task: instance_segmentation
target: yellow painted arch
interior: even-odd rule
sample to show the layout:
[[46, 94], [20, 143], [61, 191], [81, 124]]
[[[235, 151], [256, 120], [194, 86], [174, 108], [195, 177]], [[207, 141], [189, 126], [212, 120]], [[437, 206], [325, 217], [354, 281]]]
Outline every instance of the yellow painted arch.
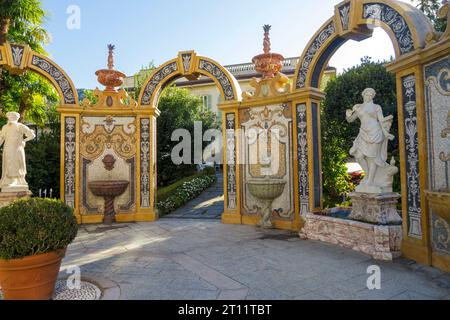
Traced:
[[64, 70], [57, 64], [49, 58], [33, 51], [28, 45], [12, 44], [7, 42], [0, 47], [0, 66], [3, 66], [15, 74], [20, 74], [28, 70], [31, 70], [39, 74], [51, 82], [57, 91], [60, 98], [60, 105], [70, 107], [78, 107], [78, 94], [73, 82]]
[[[323, 71], [336, 50], [349, 39], [359, 40], [372, 36], [373, 26], [378, 26], [384, 29], [392, 41], [397, 59], [410, 54], [425, 47], [427, 35], [435, 31], [428, 18], [419, 10], [412, 5], [394, 0], [346, 0], [335, 6], [335, 15], [325, 22], [313, 36], [304, 50], [300, 58], [295, 77], [295, 90], [302, 90], [306, 88], [318, 88]], [[341, 11], [348, 6], [347, 28], [344, 28], [343, 15]], [[371, 7], [371, 15], [365, 15], [364, 10]], [[395, 33], [399, 28], [403, 29], [404, 33]], [[380, 12], [380, 8], [385, 11]]]
[[242, 95], [240, 87], [234, 76], [226, 69], [218, 63], [210, 58], [199, 56], [193, 51], [185, 51], [179, 53], [177, 58], [168, 61], [152, 72], [145, 82], [141, 90], [138, 101], [140, 107], [146, 107], [157, 108], [159, 97], [164, 87], [177, 78], [184, 76], [188, 78], [195, 78], [199, 75], [203, 75], [208, 77], [213, 80], [219, 89], [222, 98], [224, 102], [233, 102], [240, 101]]

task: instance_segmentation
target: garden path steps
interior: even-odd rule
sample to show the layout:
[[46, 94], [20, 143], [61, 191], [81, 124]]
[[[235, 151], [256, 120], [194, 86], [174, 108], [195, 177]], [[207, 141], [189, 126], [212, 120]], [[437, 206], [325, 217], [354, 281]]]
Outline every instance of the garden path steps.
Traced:
[[217, 173], [217, 182], [207, 189], [198, 197], [192, 200], [182, 207], [163, 217], [163, 219], [210, 219], [217, 220], [221, 219], [221, 215], [224, 211], [224, 207], [223, 203], [224, 199], [223, 182], [223, 173]]

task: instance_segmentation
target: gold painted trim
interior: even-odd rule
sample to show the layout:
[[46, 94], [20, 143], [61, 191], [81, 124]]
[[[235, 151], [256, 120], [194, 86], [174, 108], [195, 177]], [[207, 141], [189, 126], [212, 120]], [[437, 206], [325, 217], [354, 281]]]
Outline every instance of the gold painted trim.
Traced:
[[[174, 78], [186, 76], [191, 76], [195, 77], [199, 74], [206, 76], [213, 80], [221, 93], [222, 100], [226, 101], [224, 92], [219, 82], [214, 75], [199, 68], [200, 61], [203, 60], [211, 63], [220, 69], [226, 76], [230, 82], [235, 99], [231, 101], [240, 101], [242, 94], [239, 83], [233, 75], [229, 71], [214, 60], [206, 57], [200, 56], [199, 57], [195, 51], [183, 51], [178, 53], [177, 58], [172, 59], [163, 64], [149, 75], [143, 85], [139, 95], [138, 104], [140, 108], [157, 108], [158, 103], [157, 99], [160, 95], [160, 91], [168, 81]], [[142, 98], [146, 88], [153, 76], [167, 66], [176, 62], [178, 70], [166, 75], [159, 82], [152, 94], [149, 105], [142, 105]], [[185, 72], [182, 60], [182, 55], [188, 53], [193, 54], [189, 72]]]
[[[19, 75], [23, 73], [27, 70], [28, 66], [28, 62], [30, 57], [34, 52], [31, 49], [29, 45], [11, 43], [7, 42], [4, 45], [5, 50], [6, 64], [5, 68], [11, 72], [13, 74]], [[21, 46], [24, 50], [22, 58], [21, 63], [19, 66], [15, 65], [12, 53], [12, 46], [15, 46], [13, 45]]]
[[447, 255], [439, 253], [440, 252], [433, 252], [432, 255], [432, 265], [446, 272], [450, 272], [450, 255], [447, 254]]
[[429, 247], [422, 245], [424, 244], [420, 241], [412, 238], [408, 238], [403, 240], [402, 245], [402, 253], [405, 258], [415, 261], [421, 264], [427, 265], [431, 265], [432, 263], [431, 255], [431, 251]]
[[[198, 59], [197, 54], [195, 51], [191, 50], [192, 51], [180, 51], [178, 54], [178, 66], [179, 70], [181, 70], [183, 75], [193, 75], [195, 72]], [[184, 65], [183, 59], [182, 56], [184, 55], [190, 55], [191, 57], [190, 65], [189, 66], [189, 70], [185, 70]]]
[[178, 62], [178, 58], [174, 58], [161, 65], [160, 67], [152, 71], [143, 84], [139, 96], [138, 101], [138, 108], [152, 108], [154, 109], [158, 107], [155, 103], [156, 97], [158, 96], [161, 89], [169, 80], [178, 75], [182, 75], [180, 70], [178, 70], [164, 76], [164, 78], [160, 80], [158, 84], [154, 90], [150, 99], [150, 105], [142, 105], [142, 99], [145, 91], [150, 81], [156, 73], [160, 71], [169, 65], [177, 62], [177, 68], [179, 69]]
[[[295, 72], [294, 80], [293, 85], [294, 91], [299, 90], [297, 87], [298, 79], [302, 65], [302, 61], [303, 62], [309, 49], [317, 38], [324, 28], [332, 22], [336, 25], [335, 16], [329, 18], [326, 22], [322, 24], [316, 32], [311, 38], [305, 47], [300, 57], [298, 65]], [[338, 35], [335, 30], [333, 35], [323, 43], [319, 51], [315, 53], [314, 58], [310, 63], [308, 71], [306, 75], [305, 83], [305, 87], [309, 87], [311, 82], [312, 75], [312, 71], [314, 68], [323, 51], [327, 49], [330, 44]]]
[[54, 79], [37, 67], [32, 64], [32, 60], [33, 56], [36, 56], [51, 63], [55, 67], [57, 68], [59, 72], [63, 74], [69, 83], [69, 85], [74, 95], [75, 100], [73, 104], [67, 104], [73, 107], [79, 105], [79, 100], [78, 93], [74, 84], [72, 80], [64, 70], [58, 64], [47, 57], [32, 51], [31, 51], [28, 57], [26, 68], [34, 71], [50, 81], [53, 85], [57, 91], [60, 97], [61, 101], [61, 105], [65, 105], [64, 96], [58, 84]]
[[[422, 14], [422, 12], [411, 4], [394, 0], [377, 0], [375, 2], [384, 4], [389, 6], [397, 11], [405, 20], [412, 34], [414, 45], [414, 47], [416, 50], [424, 47], [427, 34], [435, 31], [432, 25], [428, 19]], [[362, 16], [362, 9], [365, 4], [374, 2], [373, 0], [355, 0], [361, 3], [361, 18]], [[415, 17], [417, 19], [422, 18], [422, 20], [417, 23], [414, 20]], [[395, 47], [397, 44], [396, 39], [393, 43]], [[418, 31], [424, 32], [422, 36], [421, 36]], [[356, 23], [360, 23], [362, 19], [361, 20]], [[397, 58], [401, 56], [398, 54]]]
[[6, 51], [6, 49], [4, 45], [0, 45], [0, 65], [2, 65], [7, 64]]
[[[399, 129], [400, 169], [402, 189], [401, 191], [402, 197], [403, 233], [403, 246], [402, 250], [405, 257], [427, 264], [431, 264], [431, 252], [428, 204], [425, 192], [428, 186], [428, 172], [427, 156], [428, 149], [426, 123], [424, 87], [422, 65], [416, 65], [416, 66], [397, 72], [397, 97]], [[406, 149], [404, 118], [404, 103], [402, 78], [414, 73], [416, 84], [416, 101], [419, 163], [420, 191], [421, 205], [422, 215], [421, 219], [422, 239], [418, 239], [409, 237], [408, 203], [406, 168]]]
[[[224, 212], [222, 216], [231, 215], [241, 215], [241, 207], [240, 174], [240, 145], [238, 133], [239, 131], [239, 119], [238, 112], [235, 108], [234, 110], [228, 110], [222, 113], [222, 135], [224, 143], [223, 144], [223, 171], [224, 193]], [[234, 131], [235, 143], [235, 162], [236, 184], [236, 209], [230, 209], [228, 206], [229, 195], [228, 194], [228, 164], [227, 160], [228, 152], [227, 144], [226, 119], [226, 115], [232, 113], [235, 115], [235, 127]]]
[[224, 212], [222, 215], [222, 221], [223, 221], [227, 218], [225, 218], [228, 214], [228, 175], [227, 158], [227, 154], [228, 150], [227, 150], [226, 119], [226, 112], [222, 112], [222, 133], [223, 149], [223, 153], [222, 155], [223, 159], [222, 164], [223, 162], [223, 179], [224, 201]]
[[136, 179], [137, 177], [136, 185], [136, 211], [139, 212], [141, 211], [141, 157], [141, 118], [146, 118], [139, 114], [136, 118], [136, 124], [137, 130], [136, 135], [138, 139], [137, 138], [136, 145], [136, 157], [137, 161], [136, 170]]
[[298, 121], [297, 112], [297, 102], [293, 101], [294, 102], [290, 102], [291, 106], [291, 111], [293, 123], [292, 136], [293, 168], [294, 180], [293, 178], [294, 188], [294, 224], [300, 229], [301, 214], [300, 210], [299, 195], [299, 176], [298, 167], [299, 163], [298, 154], [298, 126], [297, 119]]
[[450, 51], [450, 38], [430, 45], [423, 49], [419, 51], [415, 52], [415, 54], [402, 57], [386, 65], [386, 69], [390, 72], [394, 73], [406, 69], [413, 67], [416, 65], [421, 64], [425, 65], [437, 60], [448, 55]]
[[[225, 68], [220, 64], [214, 60], [207, 57], [202, 56], [198, 56], [197, 59], [195, 72], [202, 74], [210, 78], [215, 82], [221, 93], [222, 99], [224, 101], [242, 101], [242, 92], [239, 83], [235, 77]], [[220, 69], [226, 76], [230, 82], [235, 98], [234, 100], [225, 100], [225, 94], [223, 91], [222, 87], [217, 79], [211, 74], [202, 70], [199, 68], [200, 60], [204, 60], [211, 63]]]
[[[300, 229], [298, 224], [294, 221], [278, 220], [273, 221], [275, 229], [293, 231], [299, 231]], [[260, 221], [261, 217], [258, 215], [243, 215], [242, 218], [242, 224], [245, 225], [256, 226], [259, 221]]]
[[223, 213], [221, 219], [221, 220], [223, 224], [228, 224], [241, 225], [242, 223], [242, 216], [239, 214], [237, 214]]
[[[420, 14], [419, 10], [408, 4], [392, 0], [351, 0], [351, 17], [349, 23], [349, 31], [344, 32], [341, 27], [340, 18], [338, 14], [338, 7], [346, 2], [342, 2], [336, 6], [333, 16], [324, 23], [316, 32], [310, 40], [300, 56], [299, 63], [295, 72], [294, 83], [294, 90], [298, 90], [296, 86], [302, 63], [306, 55], [309, 48], [325, 27], [332, 22], [334, 22], [335, 28], [335, 32], [324, 42], [320, 48], [314, 55], [306, 75], [305, 86], [310, 86], [313, 74], [319, 60], [330, 45], [337, 37], [343, 37], [349, 39], [360, 40], [371, 35], [372, 31], [368, 26], [375, 24], [383, 28], [389, 36], [394, 47], [397, 59], [401, 59], [405, 56], [415, 56], [425, 45], [425, 37], [427, 33], [434, 32], [432, 25], [425, 19], [416, 23], [412, 16], [416, 13], [412, 9], [416, 10]], [[384, 4], [389, 6], [399, 12], [406, 22], [411, 32], [414, 44], [414, 50], [407, 54], [401, 56], [397, 41], [390, 27], [382, 21], [362, 18], [363, 8], [364, 5], [373, 2]], [[423, 34], [419, 34], [417, 30], [421, 30]], [[330, 59], [333, 56], [334, 52], [330, 55]], [[324, 65], [328, 65], [328, 60]], [[339, 48], [335, 48], [335, 51]]]

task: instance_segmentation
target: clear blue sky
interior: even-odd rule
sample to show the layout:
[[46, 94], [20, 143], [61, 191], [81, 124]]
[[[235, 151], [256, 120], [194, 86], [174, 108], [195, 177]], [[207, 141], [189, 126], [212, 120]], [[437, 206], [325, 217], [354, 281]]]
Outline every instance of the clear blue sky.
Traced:
[[[96, 70], [106, 67], [107, 43], [116, 44], [116, 68], [130, 76], [152, 60], [158, 65], [176, 56], [179, 50], [195, 50], [200, 54], [214, 59], [223, 65], [247, 62], [255, 55], [261, 53], [263, 36], [262, 24], [272, 24], [272, 51], [280, 53], [286, 57], [299, 56], [314, 33], [333, 14], [334, 6], [340, 0], [184, 0], [130, 0], [126, 1], [110, 0], [43, 0], [44, 7], [49, 13], [49, 18], [45, 25], [52, 37], [52, 41], [46, 48], [52, 58], [67, 71], [77, 88], [94, 88], [98, 85], [94, 74]], [[376, 32], [373, 38], [360, 43], [348, 43], [338, 51], [330, 63], [340, 71], [358, 63], [361, 57], [368, 55], [378, 59], [389, 58], [393, 53], [393, 48], [386, 34], [381, 30]], [[70, 30], [65, 26], [69, 16], [66, 12], [69, 5], [77, 5], [81, 10], [81, 28], [77, 30]]]

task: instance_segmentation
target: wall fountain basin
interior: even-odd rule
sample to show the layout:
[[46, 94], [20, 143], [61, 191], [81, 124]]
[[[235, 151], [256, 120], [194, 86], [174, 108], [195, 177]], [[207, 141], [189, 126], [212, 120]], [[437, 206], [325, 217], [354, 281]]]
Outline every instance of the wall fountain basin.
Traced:
[[283, 194], [287, 182], [283, 180], [277, 179], [257, 179], [251, 180], [246, 183], [248, 187], [250, 193], [261, 202], [262, 206], [262, 217], [257, 225], [263, 228], [273, 228], [272, 215], [272, 206], [273, 202]]
[[109, 181], [95, 181], [89, 182], [88, 186], [93, 194], [98, 197], [103, 197], [105, 201], [104, 216], [103, 222], [106, 224], [112, 224], [115, 220], [115, 216], [114, 199], [122, 195], [127, 189], [129, 185], [129, 181], [117, 180], [113, 180]]

